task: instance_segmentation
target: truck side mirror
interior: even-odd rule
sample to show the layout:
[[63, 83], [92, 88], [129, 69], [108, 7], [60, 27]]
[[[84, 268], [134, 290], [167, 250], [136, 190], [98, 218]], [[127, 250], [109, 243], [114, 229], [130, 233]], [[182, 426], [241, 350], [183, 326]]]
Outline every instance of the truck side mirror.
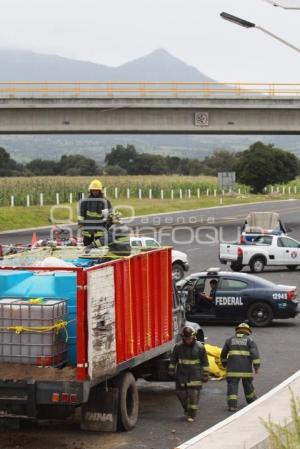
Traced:
[[181, 305], [185, 307], [188, 296], [188, 292], [185, 290], [181, 290], [183, 291], [178, 292]]

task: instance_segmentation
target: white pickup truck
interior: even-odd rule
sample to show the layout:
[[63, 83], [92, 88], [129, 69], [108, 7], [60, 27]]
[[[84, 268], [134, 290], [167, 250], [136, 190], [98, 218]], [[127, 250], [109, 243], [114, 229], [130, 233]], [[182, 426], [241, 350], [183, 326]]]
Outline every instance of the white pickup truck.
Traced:
[[[186, 253], [176, 250], [172, 249], [172, 275], [174, 280], [177, 281], [181, 280], [184, 276], [184, 273], [189, 270], [189, 263], [188, 258]], [[144, 250], [146, 249], [157, 248], [161, 246], [159, 242], [152, 237], [138, 236], [130, 236], [130, 244], [133, 249], [139, 249]]]
[[262, 272], [265, 266], [285, 266], [290, 270], [295, 270], [300, 263], [300, 243], [291, 237], [285, 236], [271, 235], [263, 234], [256, 237], [251, 244], [233, 244], [221, 243], [219, 256], [221, 264], [229, 262], [232, 270], [235, 271], [241, 271], [246, 266], [250, 266], [251, 271], [257, 273]]

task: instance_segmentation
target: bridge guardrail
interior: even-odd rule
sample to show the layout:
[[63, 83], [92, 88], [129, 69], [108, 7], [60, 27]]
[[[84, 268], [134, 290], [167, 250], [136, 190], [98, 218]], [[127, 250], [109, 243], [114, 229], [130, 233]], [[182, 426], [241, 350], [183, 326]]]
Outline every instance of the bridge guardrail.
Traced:
[[0, 82], [0, 98], [56, 98], [88, 98], [92, 97], [103, 98], [179, 98], [189, 97], [198, 98], [239, 97], [264, 96], [268, 98], [276, 97], [295, 97], [300, 96], [300, 83], [273, 83], [229, 82], [222, 83], [212, 82], [157, 82], [101, 81], [97, 82], [87, 81], [53, 81], [49, 82], [45, 81], [40, 82], [22, 81]]

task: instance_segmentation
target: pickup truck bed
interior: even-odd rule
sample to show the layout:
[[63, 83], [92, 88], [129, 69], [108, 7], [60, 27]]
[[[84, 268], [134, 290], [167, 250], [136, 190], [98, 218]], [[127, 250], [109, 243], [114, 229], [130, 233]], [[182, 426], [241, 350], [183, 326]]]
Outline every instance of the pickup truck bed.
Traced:
[[250, 244], [233, 244], [221, 243], [219, 256], [221, 263], [230, 263], [231, 267], [234, 271], [241, 271], [246, 266], [250, 266], [251, 271], [257, 273], [262, 272], [265, 266], [285, 266], [290, 270], [295, 270], [300, 263], [300, 243], [294, 239], [287, 236], [274, 235], [266, 234], [262, 234], [254, 239], [254, 241]]

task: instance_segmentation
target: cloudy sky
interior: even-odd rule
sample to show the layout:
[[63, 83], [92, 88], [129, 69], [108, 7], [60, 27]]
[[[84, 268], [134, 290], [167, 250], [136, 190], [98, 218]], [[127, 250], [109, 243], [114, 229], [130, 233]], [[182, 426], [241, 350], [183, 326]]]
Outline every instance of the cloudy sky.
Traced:
[[[247, 30], [223, 20], [219, 17], [220, 12], [225, 11], [251, 21], [278, 35], [296, 46], [300, 48], [300, 11], [276, 8], [260, 0], [27, 0], [1, 0], [0, 33], [0, 49], [21, 49], [52, 54], [114, 66], [118, 65], [151, 52], [157, 48], [164, 48], [209, 76], [220, 81], [283, 82], [300, 82], [300, 54], [278, 42], [257, 29]], [[281, 0], [283, 4], [291, 6], [300, 5], [300, 0]]]

